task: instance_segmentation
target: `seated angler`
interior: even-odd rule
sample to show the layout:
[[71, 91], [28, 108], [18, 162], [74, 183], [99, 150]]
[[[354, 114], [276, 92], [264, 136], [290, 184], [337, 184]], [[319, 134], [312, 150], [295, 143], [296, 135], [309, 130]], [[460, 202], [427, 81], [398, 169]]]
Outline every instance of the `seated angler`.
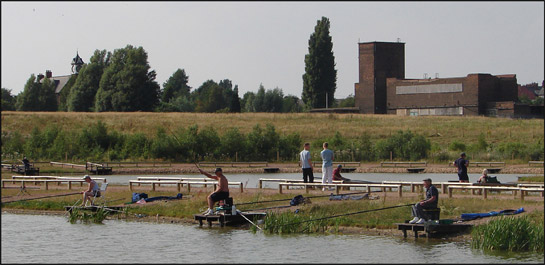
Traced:
[[437, 208], [438, 202], [438, 191], [436, 187], [432, 185], [432, 180], [429, 178], [423, 180], [423, 184], [426, 189], [426, 198], [412, 206], [412, 215], [414, 218], [408, 223], [413, 224], [422, 224], [426, 222], [426, 221], [430, 219], [424, 211], [424, 209], [433, 209]]

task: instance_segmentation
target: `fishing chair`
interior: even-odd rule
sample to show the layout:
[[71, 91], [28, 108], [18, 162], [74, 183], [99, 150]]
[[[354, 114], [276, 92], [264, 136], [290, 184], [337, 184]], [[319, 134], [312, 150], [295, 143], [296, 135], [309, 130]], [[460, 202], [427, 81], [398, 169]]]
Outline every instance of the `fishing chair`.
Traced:
[[[105, 197], [106, 191], [108, 184], [109, 183], [105, 182], [100, 185], [100, 187], [99, 191], [91, 200], [86, 201], [88, 202], [90, 201], [91, 205], [95, 205], [95, 202], [97, 198], [102, 198], [102, 201], [105, 202]], [[84, 206], [87, 206], [87, 202], [86, 205]]]

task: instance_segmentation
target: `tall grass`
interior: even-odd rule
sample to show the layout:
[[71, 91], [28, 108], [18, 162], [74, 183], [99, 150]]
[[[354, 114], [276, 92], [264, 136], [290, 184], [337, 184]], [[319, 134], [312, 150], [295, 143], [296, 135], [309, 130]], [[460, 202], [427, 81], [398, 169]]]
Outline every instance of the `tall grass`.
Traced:
[[472, 247], [480, 249], [491, 250], [527, 251], [544, 251], [544, 234], [543, 213], [541, 216], [541, 221], [532, 221], [528, 216], [518, 217], [514, 216], [510, 217], [503, 216], [497, 219], [491, 221], [487, 224], [474, 227], [471, 233], [472, 237]]

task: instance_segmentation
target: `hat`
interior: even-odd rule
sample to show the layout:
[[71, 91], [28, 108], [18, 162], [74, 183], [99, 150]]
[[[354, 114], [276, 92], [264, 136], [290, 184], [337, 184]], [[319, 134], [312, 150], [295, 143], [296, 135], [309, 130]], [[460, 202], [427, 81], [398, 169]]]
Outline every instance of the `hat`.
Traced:
[[466, 154], [467, 153], [463, 152], [459, 155], [462, 156], [466, 156]]
[[90, 178], [90, 176], [88, 175], [86, 175], [82, 178], [85, 179]]
[[218, 167], [219, 168], [216, 168], [214, 172], [222, 172], [222, 169]]
[[340, 164], [336, 167], [341, 168], [343, 166]]
[[426, 181], [431, 183], [433, 181], [429, 178], [425, 178], [427, 179], [423, 179], [423, 181]]

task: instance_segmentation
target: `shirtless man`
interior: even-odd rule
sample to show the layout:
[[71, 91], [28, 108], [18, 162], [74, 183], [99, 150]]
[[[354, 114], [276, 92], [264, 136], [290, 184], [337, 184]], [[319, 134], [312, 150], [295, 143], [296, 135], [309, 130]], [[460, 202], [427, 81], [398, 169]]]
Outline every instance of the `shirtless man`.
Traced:
[[213, 209], [215, 202], [225, 199], [229, 198], [228, 180], [226, 178], [222, 173], [222, 168], [216, 168], [214, 176], [198, 168], [201, 174], [218, 181], [218, 186], [216, 190], [207, 197], [208, 204], [208, 208], [203, 215], [208, 215], [213, 214], [214, 210]]

